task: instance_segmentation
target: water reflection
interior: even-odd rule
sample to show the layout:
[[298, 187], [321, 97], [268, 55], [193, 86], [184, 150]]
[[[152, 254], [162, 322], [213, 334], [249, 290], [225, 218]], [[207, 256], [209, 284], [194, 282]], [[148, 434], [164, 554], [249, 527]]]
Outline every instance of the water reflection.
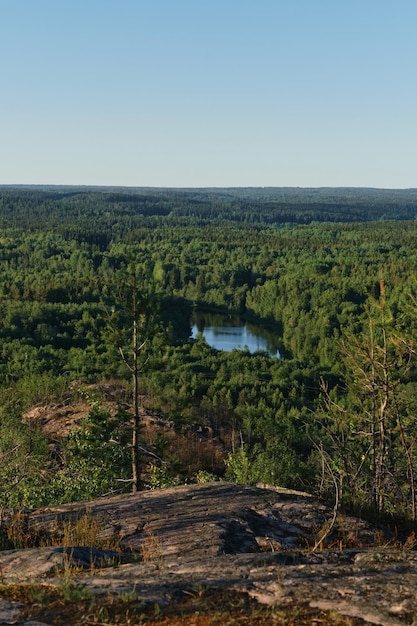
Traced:
[[198, 333], [201, 333], [208, 344], [216, 349], [228, 352], [237, 349], [247, 349], [252, 353], [259, 351], [265, 351], [271, 356], [280, 358], [277, 339], [275, 334], [257, 325], [247, 323], [239, 317], [221, 314], [215, 314], [203, 312], [195, 312], [191, 320], [192, 332], [192, 337], [196, 338]]

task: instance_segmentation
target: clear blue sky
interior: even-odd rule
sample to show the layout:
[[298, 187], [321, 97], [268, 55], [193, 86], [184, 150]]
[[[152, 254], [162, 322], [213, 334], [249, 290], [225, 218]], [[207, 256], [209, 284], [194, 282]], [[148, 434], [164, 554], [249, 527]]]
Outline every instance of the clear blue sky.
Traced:
[[145, 186], [364, 186], [394, 188], [417, 187], [417, 0], [0, 0], [0, 184], [75, 184]]

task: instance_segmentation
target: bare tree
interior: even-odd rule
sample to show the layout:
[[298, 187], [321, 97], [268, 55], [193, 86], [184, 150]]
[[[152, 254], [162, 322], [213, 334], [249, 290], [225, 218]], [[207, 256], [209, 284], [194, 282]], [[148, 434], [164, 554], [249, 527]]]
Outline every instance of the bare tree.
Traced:
[[143, 276], [133, 262], [130, 262], [126, 268], [116, 275], [115, 302], [110, 315], [110, 323], [115, 341], [123, 363], [131, 373], [132, 381], [132, 394], [133, 416], [131, 449], [132, 457], [132, 491], [137, 491], [141, 489], [142, 485], [141, 479], [142, 467], [140, 439], [141, 421], [140, 410], [140, 392], [139, 387], [140, 375], [148, 361], [153, 338], [161, 331], [158, 323], [159, 301], [155, 291], [145, 280]]

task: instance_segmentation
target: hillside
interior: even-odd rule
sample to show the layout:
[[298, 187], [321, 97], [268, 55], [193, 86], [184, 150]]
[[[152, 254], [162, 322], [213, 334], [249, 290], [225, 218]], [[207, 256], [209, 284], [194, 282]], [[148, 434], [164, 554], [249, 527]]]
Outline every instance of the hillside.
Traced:
[[[62, 608], [81, 593], [84, 611], [89, 600], [80, 589], [70, 556], [89, 565], [82, 586], [94, 580], [90, 559], [104, 585], [108, 575], [110, 589], [125, 566], [137, 586], [123, 586], [118, 603], [131, 599], [145, 611], [154, 611], [178, 610], [228, 597], [254, 614], [262, 597], [305, 612], [335, 610], [364, 617], [375, 623], [412, 623], [417, 493], [417, 336], [415, 330], [417, 294], [416, 205], [415, 190], [196, 189], [0, 188], [0, 507], [3, 512], [2, 539], [3, 577], [30, 573], [30, 562], [48, 570], [65, 565], [59, 586], [37, 589], [39, 604], [44, 596]], [[196, 312], [250, 326], [273, 338], [280, 358], [258, 349], [217, 350], [206, 342], [201, 331], [191, 338], [191, 321]], [[49, 534], [62, 508], [64, 516], [84, 510], [75, 535], [72, 522]], [[196, 518], [185, 519], [189, 534], [182, 531], [179, 507], [194, 501]], [[32, 587], [7, 586], [3, 594], [24, 599]], [[404, 537], [385, 535], [376, 521], [407, 530]], [[137, 598], [142, 582], [147, 595], [155, 592], [156, 608]], [[151, 530], [144, 539], [135, 509]], [[163, 573], [167, 594], [152, 587]], [[102, 537], [98, 544], [85, 536], [86, 527]], [[114, 565], [99, 567], [104, 548]], [[314, 613], [316, 621], [329, 624], [330, 614]], [[132, 484], [149, 490], [131, 496]], [[125, 525], [117, 509], [134, 518]], [[343, 523], [342, 510], [357, 515]], [[169, 579], [185, 592], [176, 596]], [[327, 509], [321, 502], [335, 503], [335, 511]], [[269, 490], [257, 491], [255, 485], [271, 485]], [[192, 551], [203, 569], [192, 565]], [[104, 612], [91, 623], [105, 623]], [[374, 528], [361, 522], [362, 518], [376, 522]], [[109, 518], [99, 514], [108, 505]], [[391, 574], [406, 575], [396, 582]]]

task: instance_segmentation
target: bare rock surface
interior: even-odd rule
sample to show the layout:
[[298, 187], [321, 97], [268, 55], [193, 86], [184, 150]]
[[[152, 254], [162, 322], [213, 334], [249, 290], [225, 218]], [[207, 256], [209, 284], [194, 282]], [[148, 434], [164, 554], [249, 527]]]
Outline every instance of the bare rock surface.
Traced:
[[[146, 601], [167, 604], [181, 592], [201, 586], [247, 592], [264, 604], [287, 605], [304, 603], [363, 619], [369, 623], [391, 626], [417, 623], [417, 552], [391, 547], [384, 531], [356, 518], [339, 516], [330, 534], [325, 535], [334, 512], [307, 494], [278, 489], [248, 487], [219, 482], [202, 485], [188, 485], [168, 489], [104, 498], [89, 502], [75, 503], [25, 513], [24, 524], [29, 535], [55, 535], [64, 522], [75, 521], [86, 515], [97, 524], [101, 540], [117, 543], [120, 550], [104, 550], [80, 546], [30, 548], [0, 552], [0, 570], [2, 582], [33, 582], [60, 585], [66, 568], [73, 568], [71, 582], [96, 593], [120, 593], [133, 592]], [[4, 524], [13, 524], [13, 516], [5, 515]], [[321, 536], [324, 544], [317, 547]]]

